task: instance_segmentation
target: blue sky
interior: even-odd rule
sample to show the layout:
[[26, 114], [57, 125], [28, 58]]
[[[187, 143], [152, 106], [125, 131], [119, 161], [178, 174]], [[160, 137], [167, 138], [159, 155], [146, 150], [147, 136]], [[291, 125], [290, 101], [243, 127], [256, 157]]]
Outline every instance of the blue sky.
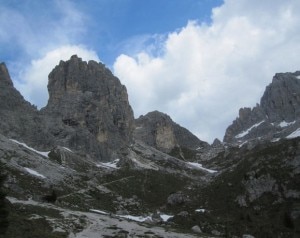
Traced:
[[212, 142], [215, 137], [222, 139], [226, 128], [238, 115], [239, 107], [253, 107], [260, 99], [265, 88], [271, 81], [274, 73], [300, 70], [300, 1], [294, 0], [223, 0], [64, 0], [0, 0], [0, 61], [6, 63], [16, 87], [26, 99], [40, 108], [46, 105], [48, 99], [47, 86], [47, 76], [59, 60], [68, 60], [74, 53], [85, 60], [91, 59], [105, 63], [127, 88], [130, 102], [137, 117], [150, 111], [157, 110], [167, 113], [178, 123], [192, 131], [201, 139]]
[[[81, 44], [96, 51], [102, 61], [111, 66], [118, 55], [122, 53], [132, 53], [133, 44], [136, 51], [142, 50], [138, 48], [154, 40], [152, 35], [164, 35], [177, 29], [185, 26], [189, 20], [195, 20], [209, 23], [212, 8], [221, 4], [222, 0], [153, 0], [149, 1], [143, 0], [76, 0], [71, 1], [57, 0], [45, 0], [41, 1], [37, 0], [0, 0], [0, 6], [2, 10], [8, 12], [8, 16], [10, 11], [25, 19], [26, 23], [26, 29], [21, 29], [29, 36], [30, 44], [49, 46], [56, 43]], [[1, 47], [0, 52], [1, 60], [8, 62], [14, 61], [19, 57], [21, 61], [27, 58], [31, 59], [31, 57], [22, 43], [18, 44], [18, 31], [16, 33], [3, 42], [7, 47]], [[67, 39], [61, 39], [55, 35], [51, 38], [51, 30], [54, 34], [57, 29], [58, 25], [65, 25], [66, 29]], [[17, 28], [18, 21], [12, 18], [5, 21], [9, 28]], [[69, 15], [74, 15], [67, 19], [65, 18]], [[48, 39], [45, 39], [43, 35], [46, 35]]]

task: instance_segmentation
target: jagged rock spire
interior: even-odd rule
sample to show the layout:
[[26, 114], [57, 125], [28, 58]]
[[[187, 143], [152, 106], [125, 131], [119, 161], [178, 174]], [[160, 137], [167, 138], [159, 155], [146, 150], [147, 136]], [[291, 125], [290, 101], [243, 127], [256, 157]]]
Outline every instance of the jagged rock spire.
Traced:
[[300, 126], [300, 71], [293, 73], [277, 73], [273, 78], [272, 83], [267, 86], [259, 104], [258, 104], [253, 108], [242, 108], [239, 112], [239, 116], [227, 129], [224, 138], [224, 142], [235, 143], [242, 143], [251, 140], [267, 139], [268, 140], [284, 138]]
[[6, 66], [4, 62], [0, 63], [0, 87], [3, 87], [5, 85], [13, 86], [13, 83], [11, 79]]
[[[111, 154], [128, 144], [130, 140], [134, 121], [133, 112], [129, 103], [126, 89], [114, 75], [103, 64], [92, 61], [86, 62], [74, 55], [67, 61], [60, 61], [59, 65], [55, 67], [49, 75], [48, 92], [49, 90], [49, 100], [47, 105], [43, 110], [44, 113], [55, 118], [62, 123], [64, 128], [70, 132], [68, 143], [73, 147], [80, 149], [85, 148], [89, 151], [92, 150], [94, 155], [106, 159], [110, 158]], [[83, 138], [88, 138], [89, 142], [85, 142]]]

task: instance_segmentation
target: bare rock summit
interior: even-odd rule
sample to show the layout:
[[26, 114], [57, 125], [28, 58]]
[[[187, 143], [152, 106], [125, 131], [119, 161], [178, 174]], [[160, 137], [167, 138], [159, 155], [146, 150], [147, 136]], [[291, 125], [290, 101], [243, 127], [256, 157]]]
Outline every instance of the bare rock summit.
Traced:
[[22, 97], [22, 95], [15, 89], [4, 62], [0, 66], [0, 133], [8, 137], [19, 140], [40, 149], [51, 149], [57, 146], [64, 146], [70, 148], [96, 160], [109, 161], [117, 158], [120, 151], [124, 152], [131, 141], [134, 121], [133, 112], [129, 104], [126, 88], [120, 82], [103, 64], [93, 61], [85, 62], [74, 54], [69, 61], [61, 61], [53, 70], [49, 75], [48, 92], [49, 90], [49, 98], [47, 106], [39, 111]]
[[267, 86], [259, 104], [258, 104], [253, 108], [242, 108], [239, 112], [239, 116], [227, 129], [224, 138], [224, 142], [236, 144], [240, 144], [246, 142], [264, 140], [275, 141], [283, 138], [287, 138], [300, 127], [300, 71], [293, 73], [277, 73], [273, 78], [272, 83]]
[[[59, 65], [55, 67], [49, 75], [48, 92], [49, 90], [49, 98], [47, 106], [42, 110], [43, 114], [52, 119], [52, 121], [48, 120], [48, 124], [53, 128], [52, 133], [65, 145], [80, 151], [87, 152], [103, 160], [110, 160], [110, 158], [116, 156], [115, 152], [126, 146], [130, 142], [134, 121], [133, 112], [129, 103], [126, 89], [114, 75], [103, 64], [92, 61], [86, 62], [75, 55], [68, 61], [60, 61]], [[53, 122], [60, 127], [58, 131], [53, 123]]]
[[185, 159], [190, 155], [195, 153], [190, 152], [196, 151], [200, 149], [209, 147], [208, 143], [202, 141], [185, 128], [182, 127], [173, 121], [168, 115], [158, 111], [154, 111], [146, 114], [147, 115], [141, 116], [135, 120], [134, 138], [141, 141], [150, 146], [154, 147], [159, 150], [166, 153]]

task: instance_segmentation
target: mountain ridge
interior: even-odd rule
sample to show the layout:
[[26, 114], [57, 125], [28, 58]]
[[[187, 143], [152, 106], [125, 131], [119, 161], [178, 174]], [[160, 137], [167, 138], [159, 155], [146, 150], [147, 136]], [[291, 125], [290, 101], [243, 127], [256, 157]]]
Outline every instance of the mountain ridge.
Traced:
[[[300, 236], [300, 131], [299, 105], [300, 96], [299, 71], [292, 73], [276, 74], [257, 107], [240, 109], [238, 118], [227, 128], [223, 142], [216, 140], [210, 145], [176, 123], [166, 114], [156, 111], [134, 119], [125, 86], [102, 64], [94, 61], [85, 62], [75, 55], [67, 61], [61, 61], [49, 75], [49, 100], [47, 106], [39, 110], [26, 101], [14, 87], [5, 64], [0, 64], [0, 168], [8, 174], [4, 186], [8, 192], [9, 226], [5, 237], [44, 237], [48, 238], [75, 237], [232, 237], [295, 237]], [[128, 222], [127, 218], [147, 224]], [[51, 198], [50, 205], [44, 198]]]
[[299, 110], [300, 106], [300, 71], [296, 71], [295, 73], [276, 73], [271, 83], [267, 86], [259, 104], [258, 104], [253, 108], [241, 108], [239, 111], [239, 115], [226, 130], [223, 141], [228, 143], [241, 144], [250, 140], [254, 141], [258, 138], [269, 141], [284, 138], [286, 137], [300, 127], [300, 121], [299, 123], [300, 114]]

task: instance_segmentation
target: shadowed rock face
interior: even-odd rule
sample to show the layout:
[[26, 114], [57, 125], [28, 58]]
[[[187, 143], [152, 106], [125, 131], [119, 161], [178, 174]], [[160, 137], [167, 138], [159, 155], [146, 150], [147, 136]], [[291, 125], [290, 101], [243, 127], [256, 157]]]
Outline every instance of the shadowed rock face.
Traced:
[[108, 160], [114, 152], [127, 145], [131, 138], [133, 122], [133, 113], [128, 101], [128, 97], [126, 89], [120, 82], [103, 64], [93, 61], [85, 62], [76, 56], [72, 56], [70, 60], [65, 62], [61, 61], [49, 75], [48, 92], [49, 90], [49, 100], [47, 105], [42, 111], [49, 118], [54, 118], [57, 123], [68, 132], [67, 138], [63, 139], [64, 144], [76, 149], [91, 151], [95, 156], [100, 157], [104, 160]]
[[148, 145], [152, 146], [164, 152], [170, 153], [169, 152], [176, 147], [180, 147], [192, 150], [195, 150], [200, 147], [206, 147], [209, 145], [207, 143], [200, 140], [194, 135], [186, 129], [177, 124], [167, 115], [158, 111], [154, 111], [150, 112], [144, 116], [140, 116], [135, 122], [134, 138], [142, 141]]
[[293, 73], [279, 73], [274, 76], [271, 84], [267, 86], [259, 104], [258, 104], [253, 108], [242, 108], [239, 112], [239, 116], [227, 129], [224, 138], [224, 142], [234, 143], [238, 143], [251, 140], [256, 140], [257, 138], [271, 140], [285, 137], [300, 127], [300, 71]]
[[40, 121], [37, 109], [24, 99], [22, 95], [15, 89], [5, 64], [1, 62], [0, 67], [0, 133], [8, 137], [17, 139], [22, 138], [25, 140], [32, 141], [33, 143], [40, 138], [37, 132], [39, 129]]
[[31, 111], [35, 111], [35, 109], [31, 104], [24, 100], [23, 96], [15, 89], [5, 64], [1, 62], [0, 67], [0, 92], [1, 90], [0, 97], [0, 109], [3, 110], [7, 110], [11, 111], [19, 109], [22, 110], [26, 111], [27, 110]]
[[75, 55], [68, 62], [61, 61], [49, 75], [48, 92], [49, 90], [49, 100], [47, 106], [40, 111], [24, 100], [20, 93], [15, 89], [4, 64], [0, 64], [0, 120], [0, 128], [3, 135], [23, 141], [38, 148], [49, 149], [55, 146], [66, 146], [99, 160], [110, 160], [115, 158], [120, 150], [127, 146], [131, 139], [134, 120], [133, 113], [128, 101], [128, 97], [126, 89], [120, 82], [103, 64], [93, 61], [85, 62]]
[[300, 71], [294, 73], [279, 73], [275, 75], [271, 84], [267, 86], [263, 96], [261, 99], [261, 107], [266, 114], [270, 121], [275, 122], [280, 122], [284, 120], [287, 122], [291, 122], [295, 120], [300, 118]]

